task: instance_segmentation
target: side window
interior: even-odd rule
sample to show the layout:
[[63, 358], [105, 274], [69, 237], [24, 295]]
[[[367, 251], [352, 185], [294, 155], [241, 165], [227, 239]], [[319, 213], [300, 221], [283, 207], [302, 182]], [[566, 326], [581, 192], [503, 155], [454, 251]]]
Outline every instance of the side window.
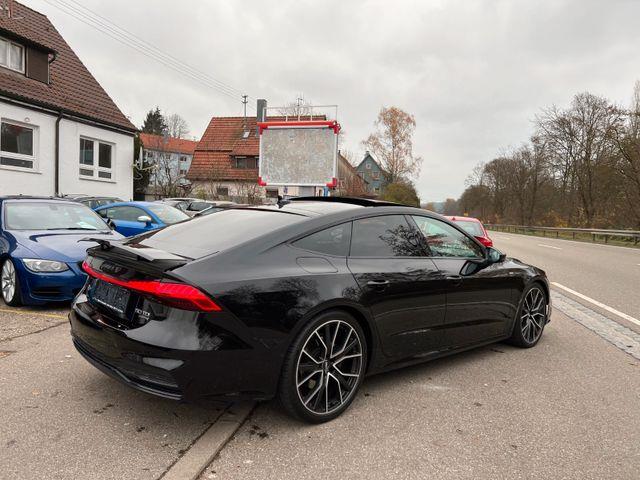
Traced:
[[293, 243], [295, 247], [320, 253], [338, 256], [347, 256], [351, 237], [351, 222], [328, 228], [305, 237]]
[[450, 225], [439, 220], [427, 217], [419, 216], [412, 216], [419, 229], [424, 235], [432, 255], [436, 257], [459, 257], [468, 258], [483, 257], [483, 249], [471, 239]]
[[145, 212], [137, 207], [125, 206], [121, 206], [107, 209], [107, 218], [115, 220], [119, 220], [137, 222], [138, 217], [143, 216], [141, 215], [150, 216]]
[[412, 256], [425, 256], [422, 246], [422, 240], [419, 232], [409, 224], [403, 215], [387, 215], [361, 219], [353, 222], [353, 229], [350, 256], [355, 257], [389, 257]]

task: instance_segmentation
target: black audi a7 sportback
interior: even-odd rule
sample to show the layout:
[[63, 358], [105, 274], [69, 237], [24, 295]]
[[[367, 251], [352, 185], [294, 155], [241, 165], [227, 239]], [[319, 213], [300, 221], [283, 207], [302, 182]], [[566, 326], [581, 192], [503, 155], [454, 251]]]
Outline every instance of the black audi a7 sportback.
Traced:
[[370, 200], [330, 197], [326, 198], [298, 198], [273, 206], [236, 208], [189, 220], [118, 242], [97, 239], [100, 245], [90, 249], [83, 267], [90, 278], [74, 302], [70, 317], [73, 342], [80, 353], [97, 368], [138, 390], [172, 399], [269, 399], [277, 395], [288, 412], [308, 422], [324, 422], [341, 414], [351, 404], [364, 376], [421, 362], [503, 339], [523, 348], [536, 345], [550, 316], [549, 289], [544, 271], [485, 247], [459, 227], [439, 215], [421, 209]]

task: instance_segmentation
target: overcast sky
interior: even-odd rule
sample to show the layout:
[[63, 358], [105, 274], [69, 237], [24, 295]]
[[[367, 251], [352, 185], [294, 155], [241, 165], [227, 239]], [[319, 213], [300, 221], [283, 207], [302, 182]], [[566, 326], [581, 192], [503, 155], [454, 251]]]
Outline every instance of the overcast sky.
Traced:
[[[381, 106], [395, 105], [416, 116], [414, 153], [424, 159], [420, 176], [414, 179], [423, 202], [458, 197], [464, 188], [464, 180], [476, 163], [489, 160], [503, 149], [526, 142], [532, 131], [532, 119], [542, 106], [566, 105], [575, 93], [587, 90], [623, 104], [629, 103], [634, 82], [640, 78], [640, 1], [630, 0], [560, 0], [500, 1], [460, 0], [380, 1], [312, 0], [244, 1], [80, 0], [82, 4], [175, 57], [256, 99], [265, 97], [273, 107], [293, 100], [301, 93], [315, 104], [339, 104], [339, 120], [347, 133], [345, 146], [359, 156], [364, 153], [360, 143], [373, 129], [373, 123]], [[147, 110], [157, 105], [165, 112], [182, 114], [198, 139], [212, 116], [242, 114], [240, 101], [196, 82], [123, 45], [42, 0], [23, 0], [27, 5], [47, 15], [125, 114], [139, 127]]]

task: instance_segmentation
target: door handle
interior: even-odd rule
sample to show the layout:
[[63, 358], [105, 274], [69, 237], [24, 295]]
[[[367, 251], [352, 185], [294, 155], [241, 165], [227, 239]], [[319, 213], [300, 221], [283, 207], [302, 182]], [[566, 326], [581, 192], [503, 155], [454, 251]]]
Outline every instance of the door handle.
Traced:
[[371, 287], [378, 288], [387, 286], [390, 283], [389, 280], [372, 280], [367, 282], [367, 285]]
[[445, 279], [452, 282], [455, 285], [460, 285], [458, 284], [462, 283], [463, 277], [460, 275], [449, 275], [445, 276]]

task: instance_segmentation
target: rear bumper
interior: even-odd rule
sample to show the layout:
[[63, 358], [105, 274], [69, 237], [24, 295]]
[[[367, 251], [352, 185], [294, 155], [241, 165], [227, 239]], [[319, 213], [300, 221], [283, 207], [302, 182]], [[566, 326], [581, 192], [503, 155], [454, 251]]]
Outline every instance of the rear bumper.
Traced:
[[[141, 327], [122, 331], [101, 320], [101, 314], [88, 303], [83, 292], [77, 298], [69, 315], [74, 346], [87, 361], [106, 374], [140, 391], [169, 399], [192, 401], [203, 399], [229, 400], [250, 399], [267, 399], [274, 396], [280, 372], [279, 354], [258, 342], [253, 345], [247, 328], [234, 319], [221, 317], [215, 319], [215, 326], [205, 314], [195, 314], [190, 317], [152, 321]], [[237, 334], [243, 329], [248, 340], [243, 342]]]

